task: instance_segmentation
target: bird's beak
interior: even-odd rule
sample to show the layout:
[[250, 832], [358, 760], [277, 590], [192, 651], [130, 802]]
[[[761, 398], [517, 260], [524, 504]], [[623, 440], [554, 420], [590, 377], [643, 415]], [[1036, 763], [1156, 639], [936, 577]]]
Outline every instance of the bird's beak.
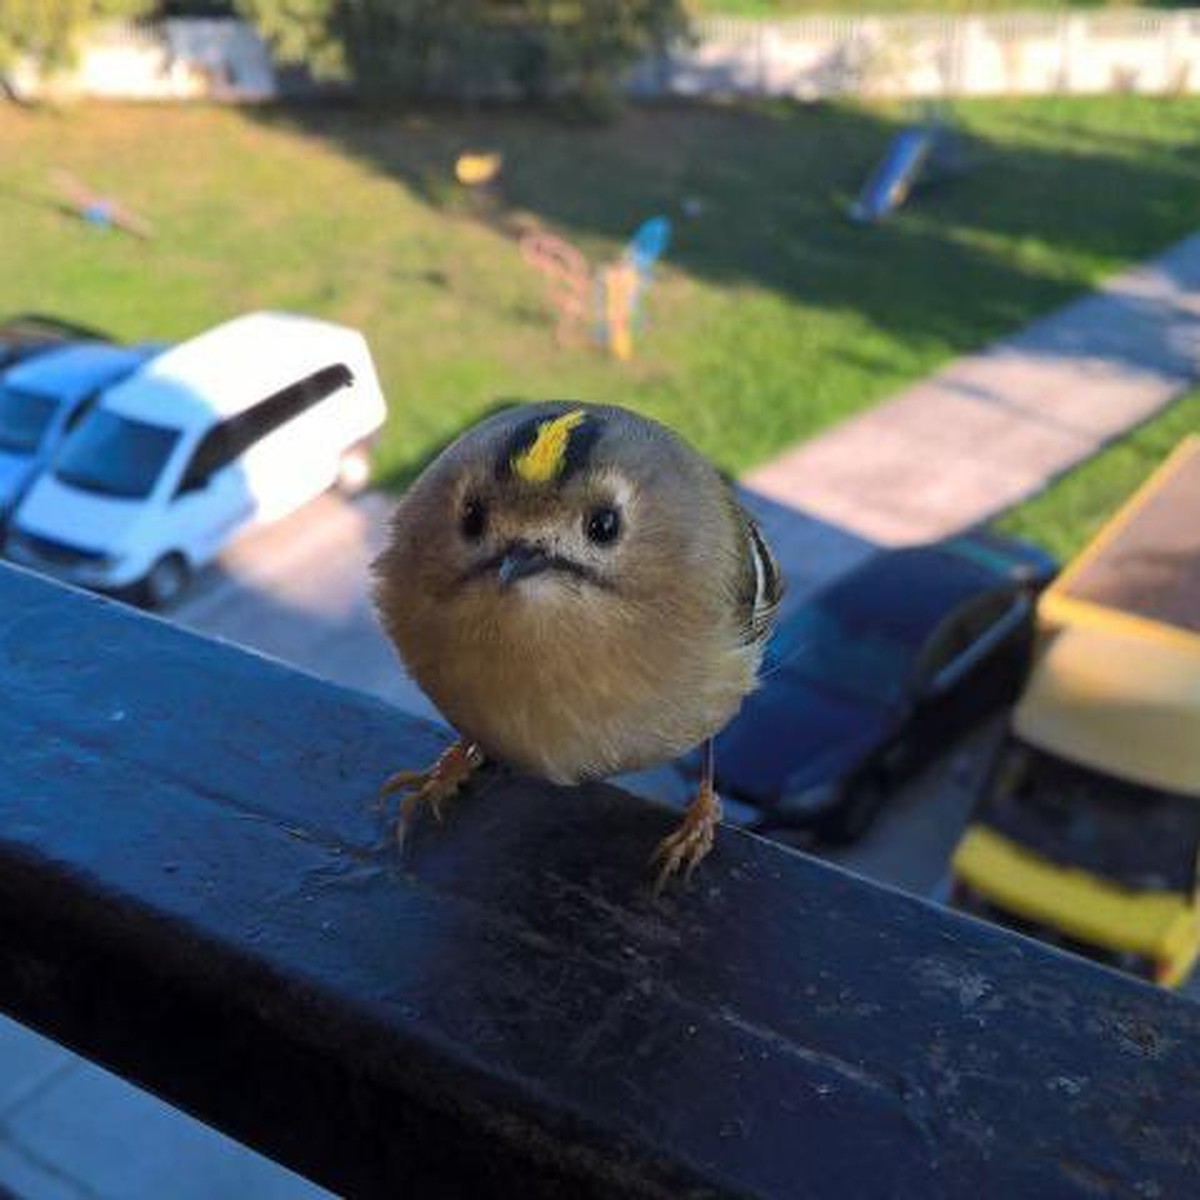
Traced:
[[500, 560], [497, 573], [501, 586], [507, 586], [521, 578], [537, 574], [547, 569], [551, 564], [551, 559], [542, 548], [523, 542], [516, 542], [509, 546]]

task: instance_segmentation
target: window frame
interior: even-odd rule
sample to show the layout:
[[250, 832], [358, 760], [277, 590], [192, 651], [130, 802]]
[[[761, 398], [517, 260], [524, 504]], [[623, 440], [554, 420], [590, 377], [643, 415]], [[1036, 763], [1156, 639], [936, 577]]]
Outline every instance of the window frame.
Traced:
[[[343, 388], [352, 386], [355, 378], [351, 369], [342, 361], [327, 365], [268, 395], [243, 411], [212, 426], [199, 441], [175, 491], [176, 497], [203, 489], [213, 476], [230, 465], [257, 444]], [[207, 451], [213, 462], [201, 461]], [[218, 448], [209, 452], [210, 445]]]

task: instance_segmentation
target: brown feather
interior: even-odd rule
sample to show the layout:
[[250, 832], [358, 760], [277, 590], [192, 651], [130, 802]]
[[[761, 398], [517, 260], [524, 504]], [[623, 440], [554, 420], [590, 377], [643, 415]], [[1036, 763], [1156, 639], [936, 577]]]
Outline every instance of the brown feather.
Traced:
[[[607, 775], [668, 760], [720, 730], [752, 688], [771, 614], [778, 600], [778, 570], [755, 529], [713, 467], [667, 429], [617, 407], [581, 406], [593, 418], [587, 458], [567, 478], [538, 488], [494, 470], [519, 425], [567, 411], [565, 405], [525, 406], [471, 429], [428, 468], [397, 506], [387, 546], [377, 561], [375, 596], [382, 623], [414, 678], [453, 725], [492, 756], [560, 783]], [[485, 574], [468, 575], [488, 552], [517, 538], [585, 563], [604, 585], [555, 571], [506, 589]], [[581, 533], [591, 506], [619, 498], [625, 532], [612, 547], [591, 546]], [[479, 546], [465, 543], [459, 529], [460, 511], [467, 496], [487, 497], [488, 533]]]

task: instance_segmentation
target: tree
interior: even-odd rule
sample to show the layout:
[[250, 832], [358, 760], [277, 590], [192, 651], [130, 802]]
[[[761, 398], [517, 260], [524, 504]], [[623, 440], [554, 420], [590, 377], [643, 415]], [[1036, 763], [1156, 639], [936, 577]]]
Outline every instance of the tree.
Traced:
[[235, 0], [239, 11], [258, 26], [282, 61], [305, 64], [317, 78], [342, 78], [365, 90], [386, 89], [419, 94], [476, 91], [480, 78], [511, 83], [529, 95], [572, 94], [594, 97], [606, 91], [621, 68], [685, 28], [683, 0]]
[[551, 66], [553, 78], [575, 80], [577, 91], [586, 99], [596, 102], [606, 94], [613, 78], [623, 67], [652, 52], [661, 52], [671, 38], [684, 32], [686, 22], [682, 7], [676, 0], [575, 0], [574, 5], [555, 5], [556, 19], [546, 23], [554, 35], [553, 47], [556, 57]]
[[[339, 0], [235, 0], [238, 14], [257, 25], [260, 32], [271, 44], [277, 58], [284, 63], [303, 64], [319, 79], [342, 78], [347, 75], [347, 56], [338, 34], [336, 24], [338, 10], [344, 6]], [[381, 7], [391, 7], [384, 2]]]
[[0, 82], [6, 81], [17, 61], [26, 59], [42, 70], [52, 70], [70, 64], [77, 49], [80, 35], [93, 22], [117, 17], [134, 18], [148, 14], [155, 7], [154, 0], [0, 0]]

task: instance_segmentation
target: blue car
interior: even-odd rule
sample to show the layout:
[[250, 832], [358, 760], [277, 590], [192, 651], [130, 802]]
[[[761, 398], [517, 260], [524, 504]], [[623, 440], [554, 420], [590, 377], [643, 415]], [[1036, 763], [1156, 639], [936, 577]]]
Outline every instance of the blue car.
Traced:
[[[716, 741], [716, 783], [735, 820], [765, 833], [794, 830], [820, 841], [843, 843], [857, 839], [873, 822], [895, 785], [931, 760], [984, 716], [1015, 701], [1029, 668], [1032, 649], [1034, 598], [1056, 573], [1055, 561], [1038, 548], [981, 531], [929, 545], [883, 551], [820, 591], [780, 624], [767, 648], [759, 687]], [[680, 764], [690, 778], [699, 775], [699, 755], [692, 754]]]
[[122, 346], [100, 341], [88, 341], [65, 345], [24, 360], [0, 374], [0, 520], [4, 520], [48, 461], [57, 445], [104, 389], [132, 374], [163, 348], [157, 345]]

